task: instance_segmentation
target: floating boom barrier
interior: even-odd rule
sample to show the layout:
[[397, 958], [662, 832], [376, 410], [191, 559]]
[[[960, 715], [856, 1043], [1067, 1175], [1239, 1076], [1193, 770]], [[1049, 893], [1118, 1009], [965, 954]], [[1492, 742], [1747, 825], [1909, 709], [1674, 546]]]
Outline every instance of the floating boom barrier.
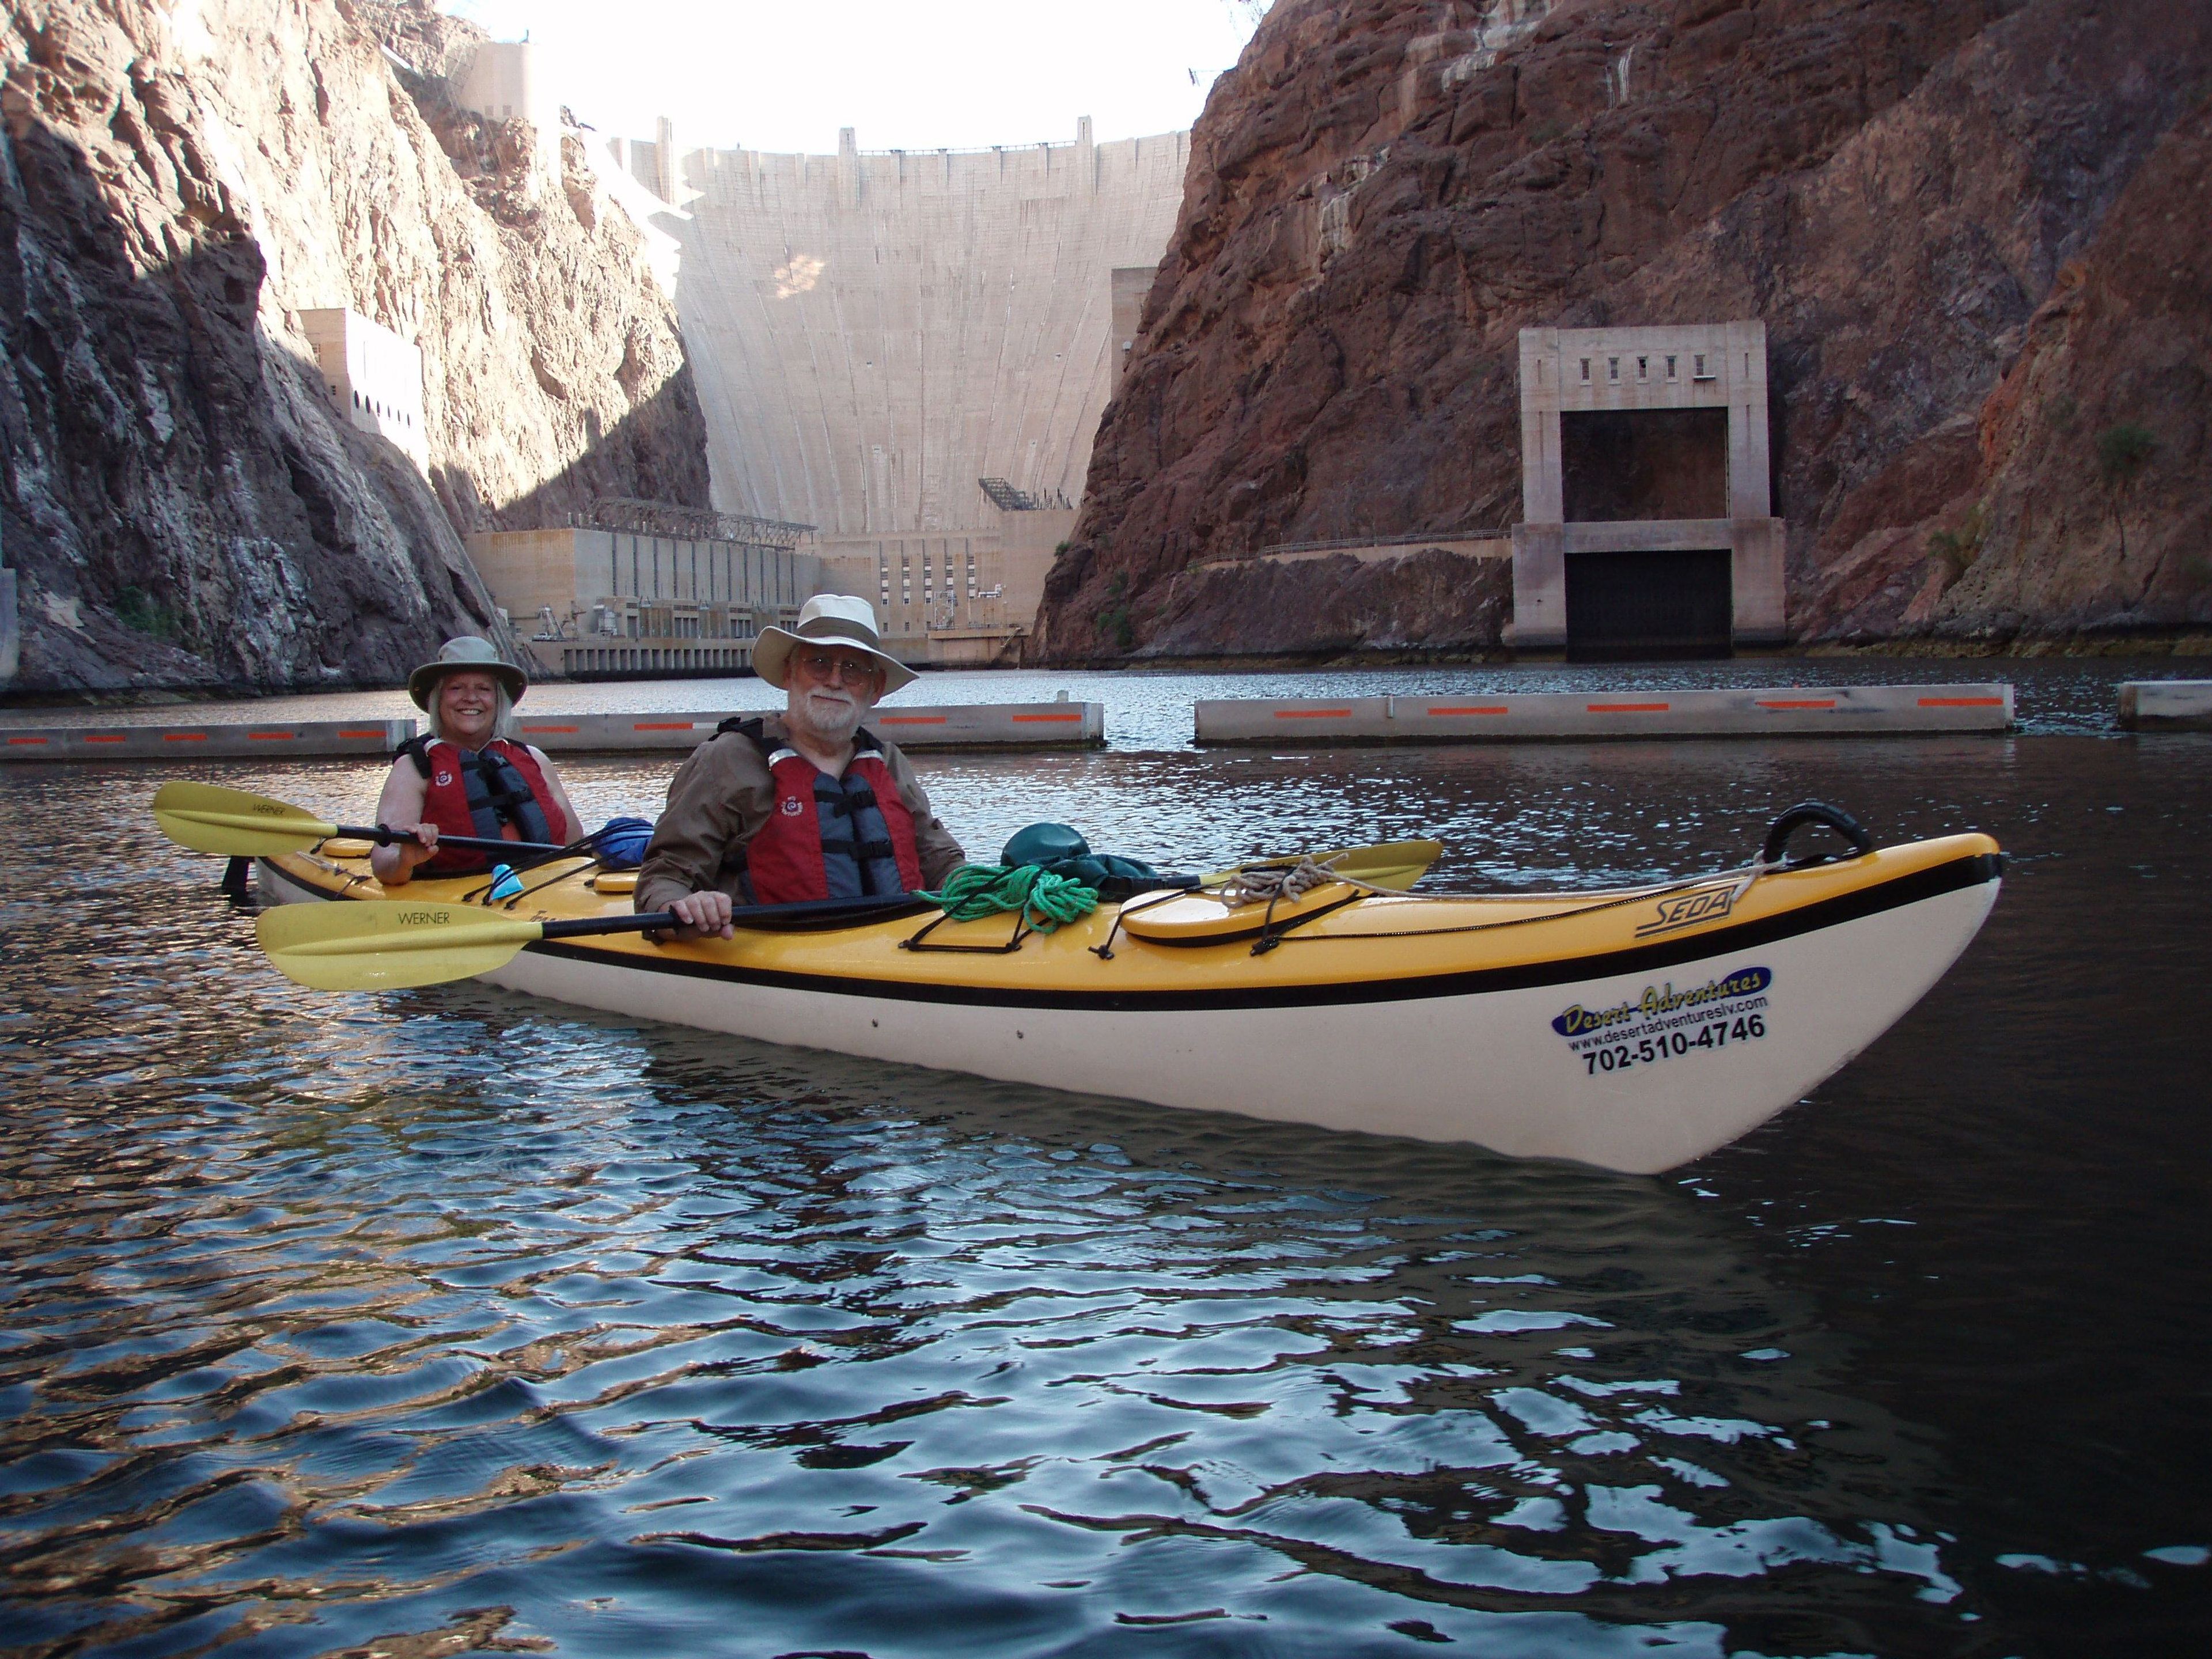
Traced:
[[2014, 723], [2014, 687], [2005, 684], [1888, 686], [1844, 686], [1646, 691], [1472, 694], [1427, 696], [1388, 695], [1343, 698], [1206, 700], [1195, 704], [1196, 738], [1200, 744], [1281, 746], [1290, 744], [1498, 742], [1629, 738], [2005, 732]]
[[[0, 760], [84, 763], [374, 757], [388, 755], [417, 731], [415, 720], [399, 719], [315, 722], [0, 727]], [[866, 723], [884, 738], [908, 750], [1095, 747], [1104, 742], [1104, 706], [1095, 702], [1053, 702], [884, 708], [872, 713]], [[550, 752], [687, 751], [714, 735], [725, 716], [720, 714], [523, 714], [519, 722], [524, 740]]]

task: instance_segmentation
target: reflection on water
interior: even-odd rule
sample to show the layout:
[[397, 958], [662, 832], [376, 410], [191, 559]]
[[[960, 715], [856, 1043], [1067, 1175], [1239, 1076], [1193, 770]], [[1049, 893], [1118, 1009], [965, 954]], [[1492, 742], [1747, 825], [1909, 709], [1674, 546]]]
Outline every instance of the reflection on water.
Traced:
[[[1772, 811], [1808, 793], [1842, 799], [1890, 838], [1978, 824], [2017, 855], [1992, 934], [1923, 1011], [1802, 1110], [1672, 1182], [1642, 1180], [917, 1073], [598, 1018], [473, 987], [349, 1000], [301, 994], [266, 971], [202, 861], [149, 838], [143, 774], [58, 768], [0, 772], [0, 823], [52, 864], [0, 908], [18, 992], [1, 1012], [0, 1543], [8, 1643], [36, 1652], [431, 1655], [497, 1643], [605, 1654], [1390, 1654], [1449, 1642], [1484, 1654], [2073, 1652], [2063, 1620], [2132, 1633], [2132, 1652], [2194, 1627], [2206, 1571], [2186, 1565], [2203, 1339], [2147, 1323], [2202, 1314], [2202, 1091], [2164, 1078], [2173, 1051], [2115, 1013], [2118, 984], [2154, 1006], [2208, 918], [2193, 860], [2212, 744], [2017, 741], [940, 759], [924, 769], [933, 794], [974, 848], [1036, 817], [1077, 821], [1102, 845], [1196, 865], [1249, 850], [1438, 831], [1456, 884], [1610, 880], [1740, 859]], [[369, 798], [374, 768], [341, 765], [204, 775], [333, 811]], [[665, 764], [588, 762], [568, 769], [586, 815], [653, 804]], [[2091, 1354], [2117, 1358], [2130, 1422], [2096, 1414]]]
[[1799, 1322], [1685, 1198], [1653, 1184], [991, 1088], [562, 1018], [466, 992], [357, 1009], [307, 1046], [280, 994], [222, 999], [236, 949], [163, 953], [164, 978], [205, 1009], [127, 1056], [89, 1032], [47, 1049], [40, 1133], [10, 1137], [10, 1528], [38, 1639], [159, 1631], [166, 1651], [257, 1632], [251, 1650], [310, 1651], [446, 1624], [487, 1605], [576, 1650], [714, 1651], [733, 1618], [773, 1626], [776, 1650], [1077, 1651], [1127, 1626], [1264, 1621], [1271, 1644], [1388, 1650], [1409, 1632], [1640, 1650], [1644, 1634], [1712, 1653], [1739, 1582], [1765, 1582], [1780, 1625], [1911, 1619], [1958, 1595], [1915, 1502], [1920, 1473], [1876, 1413], [1824, 1394]]

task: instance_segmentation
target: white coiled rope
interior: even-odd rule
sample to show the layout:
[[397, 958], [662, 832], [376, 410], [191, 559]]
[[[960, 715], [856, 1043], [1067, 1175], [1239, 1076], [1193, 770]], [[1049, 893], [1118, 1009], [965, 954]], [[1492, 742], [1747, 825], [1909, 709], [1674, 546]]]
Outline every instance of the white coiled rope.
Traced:
[[1210, 893], [1231, 908], [1279, 901], [1294, 902], [1316, 887], [1330, 883], [1342, 884], [1370, 893], [1386, 893], [1393, 890], [1330, 869], [1329, 866], [1344, 854], [1334, 855], [1325, 864], [1306, 854], [1294, 865], [1237, 869]]

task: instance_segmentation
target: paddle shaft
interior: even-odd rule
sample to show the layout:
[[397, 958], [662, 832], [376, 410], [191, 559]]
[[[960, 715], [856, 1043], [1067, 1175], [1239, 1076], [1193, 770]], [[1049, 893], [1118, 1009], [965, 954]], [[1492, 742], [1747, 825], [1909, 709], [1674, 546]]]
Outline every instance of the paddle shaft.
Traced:
[[[730, 920], [738, 926], [752, 920], [803, 921], [817, 919], [833, 919], [857, 913], [888, 909], [904, 904], [908, 896], [884, 895], [734, 907]], [[552, 921], [542, 922], [540, 938], [550, 939], [641, 931], [675, 931], [690, 926], [672, 912], [660, 911], [615, 916]]]
[[[550, 854], [571, 849], [553, 844], [440, 834], [439, 847], [475, 851], [536, 854]], [[331, 825], [331, 834], [335, 837], [369, 840], [382, 845], [414, 842], [411, 832], [392, 830], [380, 825], [372, 827]]]

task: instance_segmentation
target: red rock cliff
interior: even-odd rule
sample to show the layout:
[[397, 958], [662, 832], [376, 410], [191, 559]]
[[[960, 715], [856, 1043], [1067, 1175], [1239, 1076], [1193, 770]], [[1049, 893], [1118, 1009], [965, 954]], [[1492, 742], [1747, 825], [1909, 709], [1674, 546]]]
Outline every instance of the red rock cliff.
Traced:
[[[2205, 520], [2208, 299], [2197, 243], [2209, 213], [2203, 95], [2212, 74], [2212, 10], [2196, 0], [1673, 0], [1673, 3], [1283, 0], [1214, 93], [1195, 134], [1185, 204], [1120, 391], [1102, 421], [1080, 523], [1048, 581], [1038, 646], [1055, 659], [1286, 648], [1285, 607], [1311, 606], [1338, 648], [1343, 610], [1332, 592], [1295, 592], [1299, 568], [1326, 582], [1331, 561], [1269, 565], [1249, 608], [1225, 598], [1220, 563], [1282, 543], [1505, 526], [1519, 518], [1518, 329], [1762, 319], [1770, 341], [1777, 509], [1790, 523], [1790, 628], [1801, 641], [1929, 635], [1992, 642], [2212, 621]], [[1497, 606], [1462, 606], [1414, 644], [1462, 650], [1493, 643]], [[1373, 614], [1395, 613], [1362, 567]]]
[[[703, 430], [671, 304], [653, 279], [638, 233], [600, 192], [572, 139], [560, 179], [530, 179], [531, 131], [454, 108], [442, 76], [483, 37], [419, 0], [24, 0], [0, 21], [0, 508], [6, 562], [19, 574], [23, 650], [17, 692], [392, 684], [453, 632], [496, 631], [495, 612], [459, 538], [477, 527], [536, 523], [602, 493], [708, 501]], [[428, 476], [386, 441], [355, 429], [330, 400], [296, 313], [348, 305], [420, 347]]]

